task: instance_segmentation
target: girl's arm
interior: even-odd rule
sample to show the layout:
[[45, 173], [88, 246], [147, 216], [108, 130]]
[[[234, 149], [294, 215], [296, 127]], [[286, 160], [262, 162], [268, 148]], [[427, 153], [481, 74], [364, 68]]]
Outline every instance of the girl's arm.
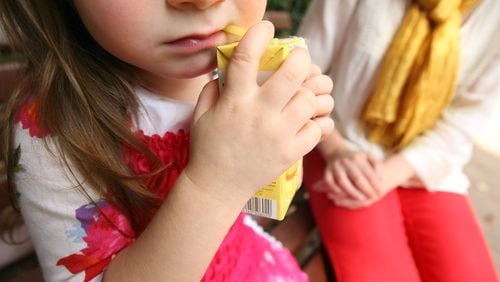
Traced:
[[179, 177], [173, 189], [166, 200], [144, 232], [131, 246], [125, 249], [113, 260], [105, 274], [103, 281], [199, 281], [221, 242], [241, 210], [247, 199], [245, 196], [232, 197], [228, 194], [216, 193], [222, 189], [208, 189], [208, 187], [198, 187], [183, 172]]

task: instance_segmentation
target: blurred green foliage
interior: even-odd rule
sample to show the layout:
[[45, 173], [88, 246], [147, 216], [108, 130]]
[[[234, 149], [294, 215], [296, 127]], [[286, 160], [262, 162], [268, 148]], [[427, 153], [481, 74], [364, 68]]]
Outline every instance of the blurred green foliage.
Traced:
[[286, 33], [295, 34], [298, 27], [299, 26], [304, 14], [306, 11], [308, 6], [312, 0], [268, 0], [267, 8], [271, 10], [275, 10], [286, 11], [290, 14], [292, 21], [292, 29]]
[[7, 50], [0, 50], [0, 64], [6, 63], [17, 62], [22, 60], [22, 56], [18, 53], [14, 53]]

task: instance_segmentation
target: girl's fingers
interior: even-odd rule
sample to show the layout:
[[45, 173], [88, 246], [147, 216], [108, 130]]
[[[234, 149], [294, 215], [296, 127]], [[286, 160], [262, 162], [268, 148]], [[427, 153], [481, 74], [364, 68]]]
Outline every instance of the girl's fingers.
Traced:
[[[238, 90], [256, 86], [257, 76], [260, 59], [274, 35], [274, 26], [269, 21], [262, 21], [249, 29], [240, 42], [235, 51], [231, 59], [227, 72], [225, 82], [225, 94], [234, 93], [235, 96], [248, 94]], [[250, 90], [248, 93], [252, 93]]]
[[302, 87], [306, 88], [317, 94], [317, 95], [330, 94], [333, 88], [333, 82], [329, 76], [323, 75], [320, 74], [313, 77], [306, 79], [302, 85]]
[[322, 135], [321, 136], [321, 140], [322, 140], [332, 133], [334, 129], [334, 123], [333, 119], [328, 116], [326, 116], [322, 117], [314, 118], [313, 121], [317, 123], [321, 130]]
[[309, 70], [309, 75], [307, 77], [306, 81], [311, 78], [322, 74], [322, 72], [320, 68], [316, 65], [315, 64], [311, 64], [310, 71]]
[[193, 123], [197, 121], [200, 117], [214, 105], [218, 99], [219, 95], [218, 80], [213, 80], [205, 85], [198, 99], [194, 113], [193, 118]]
[[295, 94], [290, 100], [283, 110], [282, 112], [283, 116], [283, 120], [285, 120], [291, 130], [295, 133], [299, 131], [310, 119], [314, 117], [318, 107], [318, 100], [314, 93], [307, 89], [303, 88], [298, 91]]
[[295, 144], [293, 145], [294, 155], [298, 155], [303, 156], [310, 152], [319, 142], [322, 134], [320, 126], [315, 122], [309, 119], [304, 126], [298, 132], [294, 141]]
[[275, 107], [279, 107], [282, 109], [286, 106], [291, 98], [300, 88], [309, 73], [310, 57], [309, 53], [304, 48], [295, 48], [289, 55], [278, 70], [261, 86], [262, 99], [265, 104]]
[[334, 107], [334, 101], [332, 96], [328, 94], [322, 94], [324, 95], [320, 95], [316, 96], [317, 102], [317, 106], [316, 111], [314, 115], [314, 117], [330, 116], [331, 113]]
[[303, 127], [305, 123], [312, 119], [313, 121], [317, 123], [321, 130], [321, 139], [328, 135], [333, 131], [334, 123], [329, 115], [333, 109], [333, 98], [329, 95], [316, 96], [310, 90], [303, 88], [298, 91], [292, 98], [283, 110], [284, 120], [286, 120], [289, 125], [291, 130], [297, 132]]

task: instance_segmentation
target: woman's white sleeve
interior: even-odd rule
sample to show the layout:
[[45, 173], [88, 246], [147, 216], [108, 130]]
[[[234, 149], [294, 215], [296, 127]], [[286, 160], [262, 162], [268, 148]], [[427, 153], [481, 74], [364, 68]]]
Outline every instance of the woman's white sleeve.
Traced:
[[455, 97], [451, 104], [443, 113], [435, 127], [413, 141], [402, 153], [415, 169], [419, 179], [430, 191], [441, 185], [451, 175], [461, 172], [470, 159], [473, 149], [473, 141], [482, 131], [497, 104], [500, 93], [500, 52], [482, 68], [482, 69], [472, 83], [466, 86], [459, 86]]

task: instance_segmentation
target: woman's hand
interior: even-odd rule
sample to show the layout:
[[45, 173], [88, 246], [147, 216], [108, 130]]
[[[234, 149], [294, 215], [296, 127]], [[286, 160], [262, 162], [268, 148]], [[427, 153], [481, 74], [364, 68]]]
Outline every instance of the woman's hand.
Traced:
[[260, 58], [273, 36], [273, 27], [269, 22], [263, 22], [250, 29], [241, 41], [232, 58], [226, 76], [225, 86], [220, 94], [216, 82], [209, 83], [202, 92], [195, 111], [191, 134], [191, 158], [183, 173], [205, 192], [213, 193], [216, 197], [231, 196], [246, 200], [260, 188], [270, 183], [280, 174], [316, 146], [322, 137], [333, 130], [333, 122], [329, 115], [333, 107], [333, 101], [329, 94], [332, 84], [326, 76], [320, 75], [318, 69], [311, 64], [307, 50], [296, 48], [280, 68], [261, 86], [257, 85], [257, 75]]
[[369, 206], [379, 200], [391, 191], [415, 176], [415, 171], [402, 155], [395, 155], [376, 166], [379, 176], [379, 183], [376, 187], [376, 191], [375, 196], [363, 199], [355, 198], [351, 197], [347, 194], [337, 193], [334, 191], [328, 191], [326, 196], [333, 201], [338, 206], [351, 209], [355, 209]]
[[382, 181], [379, 173], [380, 163], [371, 156], [365, 153], [359, 152], [355, 152], [348, 150], [338, 152], [327, 160], [327, 165], [325, 170], [323, 190], [327, 193], [327, 196], [335, 202], [343, 203], [346, 198], [355, 202], [366, 203], [378, 198], [381, 190]]

